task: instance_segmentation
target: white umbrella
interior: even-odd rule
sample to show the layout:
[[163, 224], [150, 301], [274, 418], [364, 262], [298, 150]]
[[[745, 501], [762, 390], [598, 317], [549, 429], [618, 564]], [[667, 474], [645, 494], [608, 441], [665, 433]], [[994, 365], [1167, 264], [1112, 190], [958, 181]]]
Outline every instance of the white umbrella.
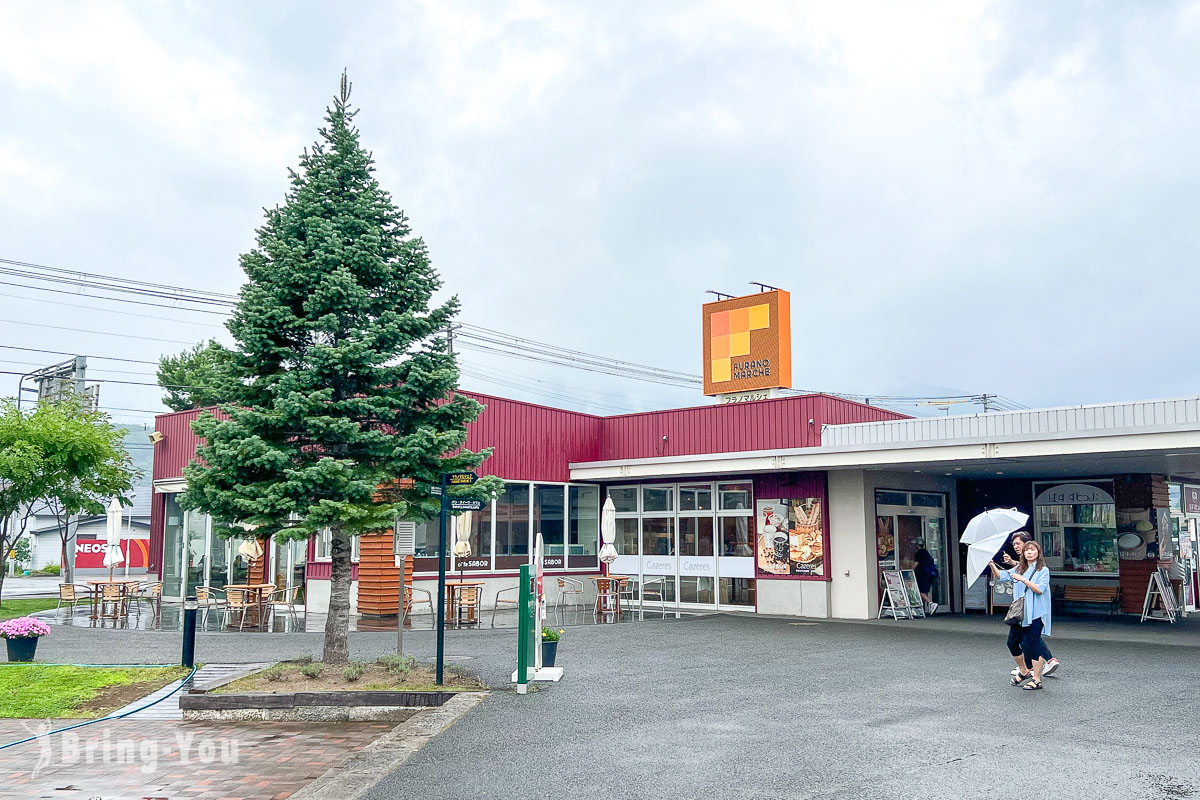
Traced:
[[967, 587], [972, 586], [979, 578], [997, 553], [1003, 548], [1009, 537], [1009, 533], [1001, 533], [974, 543], [970, 544], [968, 548], [967, 573]]
[[968, 588], [979, 578], [987, 565], [1003, 547], [1012, 533], [1023, 528], [1029, 519], [1029, 515], [1012, 508], [1008, 509], [988, 509], [969, 521], [960, 538], [960, 542], [969, 545], [967, 568]]
[[118, 500], [114, 496], [107, 510], [106, 541], [106, 549], [102, 565], [110, 570], [110, 581], [112, 577], [112, 572], [115, 567], [123, 563], [125, 559], [120, 547], [121, 537], [122, 515], [122, 508]]
[[615, 506], [611, 497], [607, 497], [602, 508], [600, 526], [601, 539], [603, 543], [599, 555], [600, 560], [604, 563], [611, 565], [616, 559], [618, 554], [613, 544], [615, 540], [616, 528]]
[[1002, 534], [1006, 536], [1024, 527], [1030, 516], [1013, 508], [1000, 508], [987, 510], [971, 519], [964, 530], [960, 538], [960, 542], [968, 545], [988, 539], [997, 535]]
[[456, 542], [454, 546], [454, 555], [458, 558], [464, 558], [471, 555], [472, 552], [470, 542], [471, 530], [473, 519], [473, 512], [469, 511], [465, 511], [457, 517], [455, 525], [455, 533]]
[[251, 536], [243, 540], [238, 549], [238, 554], [245, 557], [248, 561], [254, 561], [262, 557], [264, 551], [260, 542], [256, 536]]

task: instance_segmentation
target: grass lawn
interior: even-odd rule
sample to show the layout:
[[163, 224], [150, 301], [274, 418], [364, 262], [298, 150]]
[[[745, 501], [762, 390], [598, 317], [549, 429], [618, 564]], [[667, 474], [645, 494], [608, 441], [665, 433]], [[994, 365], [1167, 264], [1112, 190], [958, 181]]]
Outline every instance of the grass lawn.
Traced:
[[0, 605], [0, 621], [26, 616], [36, 612], [56, 608], [57, 598], [31, 598], [11, 599], [5, 598]]
[[23, 665], [0, 666], [0, 718], [50, 718], [61, 717], [92, 718], [101, 716], [136, 700], [173, 681], [186, 676], [189, 671], [181, 667], [149, 668], [102, 668], [29, 664]]

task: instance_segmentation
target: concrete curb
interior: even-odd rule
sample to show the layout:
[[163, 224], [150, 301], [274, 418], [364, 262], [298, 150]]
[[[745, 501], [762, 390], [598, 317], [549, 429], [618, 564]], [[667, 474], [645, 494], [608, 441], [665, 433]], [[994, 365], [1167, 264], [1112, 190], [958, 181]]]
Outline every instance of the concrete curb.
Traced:
[[290, 800], [327, 800], [332, 797], [341, 800], [357, 800], [383, 778], [397, 769], [434, 737], [448, 728], [483, 701], [489, 692], [461, 692], [440, 707], [421, 711], [353, 756], [346, 762], [332, 768], [319, 778], [293, 795]]

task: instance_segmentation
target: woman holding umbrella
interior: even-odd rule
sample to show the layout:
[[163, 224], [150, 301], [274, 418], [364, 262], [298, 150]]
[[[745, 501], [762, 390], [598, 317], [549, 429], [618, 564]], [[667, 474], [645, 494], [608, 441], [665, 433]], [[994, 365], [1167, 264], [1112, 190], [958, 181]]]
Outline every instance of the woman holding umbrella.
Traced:
[[1045, 563], [1040, 545], [1033, 541], [1027, 541], [1020, 552], [1021, 557], [1017, 567], [1003, 572], [991, 562], [990, 569], [998, 582], [1012, 582], [1014, 586], [1014, 603], [1023, 600], [1023, 617], [1020, 625], [1014, 625], [1008, 641], [1009, 650], [1017, 664], [1018, 674], [1012, 678], [1013, 685], [1019, 685], [1032, 676], [1031, 681], [1022, 688], [1026, 690], [1040, 690], [1047, 652], [1041, 636], [1051, 634], [1051, 607], [1049, 587], [1049, 570]]
[[[1060, 667], [1060, 661], [1051, 654], [1050, 650], [1043, 640], [1043, 647], [1046, 663], [1042, 673], [1045, 678], [1051, 675]], [[1033, 539], [1027, 531], [1021, 530], [1012, 535], [1012, 549], [1019, 558], [1025, 544]], [[1019, 562], [1003, 550], [1001, 554], [1005, 564], [1009, 567], [1017, 567]], [[1018, 667], [1011, 671], [1012, 676], [1019, 676], [1021, 671]]]

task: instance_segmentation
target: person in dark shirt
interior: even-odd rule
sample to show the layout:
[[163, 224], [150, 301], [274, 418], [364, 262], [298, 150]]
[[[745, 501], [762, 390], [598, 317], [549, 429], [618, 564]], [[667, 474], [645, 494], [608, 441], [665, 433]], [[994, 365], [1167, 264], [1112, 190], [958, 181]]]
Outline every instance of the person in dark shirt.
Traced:
[[931, 554], [922, 543], [914, 554], [915, 565], [914, 570], [920, 595], [924, 603], [926, 614], [932, 615], [940, 605], [933, 601], [931, 595], [931, 589], [939, 574], [938, 568], [934, 559]]

